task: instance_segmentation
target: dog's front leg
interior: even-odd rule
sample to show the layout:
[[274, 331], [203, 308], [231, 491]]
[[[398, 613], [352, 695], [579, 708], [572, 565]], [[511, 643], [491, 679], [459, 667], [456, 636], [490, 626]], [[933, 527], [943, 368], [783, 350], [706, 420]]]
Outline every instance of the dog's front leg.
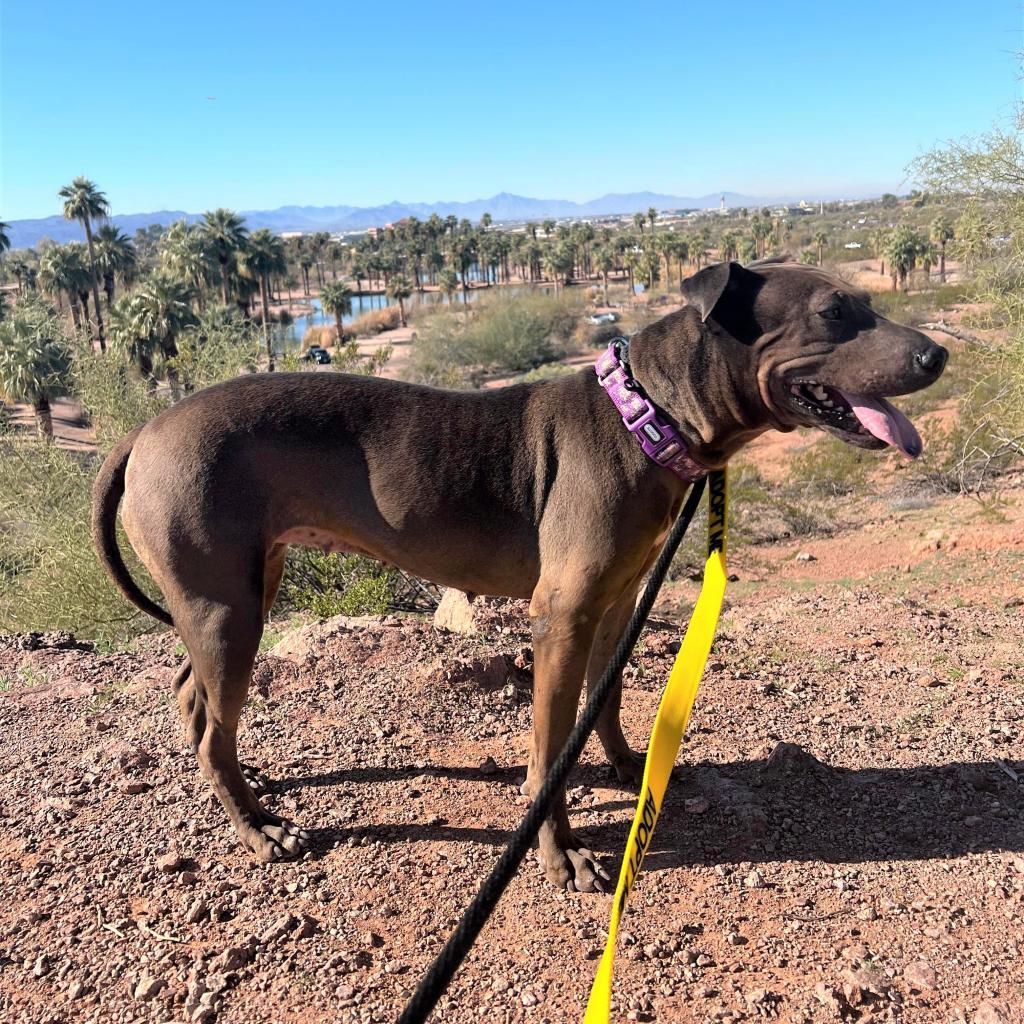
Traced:
[[[597, 722], [596, 731], [608, 760], [620, 781], [638, 784], [642, 779], [646, 754], [632, 751], [623, 733], [620, 721], [622, 689], [622, 673], [620, 669], [615, 686], [606, 703]], [[587, 670], [588, 695], [595, 688], [603, 675], [633, 614], [639, 582], [639, 577], [605, 614], [597, 630]]]
[[[534, 664], [533, 739], [524, 794], [535, 796], [568, 736], [575, 721], [584, 675], [601, 612], [580, 605], [563, 586], [546, 584], [542, 579], [534, 593], [529, 607], [534, 639]], [[600, 889], [609, 876], [598, 864], [594, 855], [575, 838], [570, 828], [563, 789], [539, 834], [539, 859], [547, 878], [557, 886], [586, 892]]]

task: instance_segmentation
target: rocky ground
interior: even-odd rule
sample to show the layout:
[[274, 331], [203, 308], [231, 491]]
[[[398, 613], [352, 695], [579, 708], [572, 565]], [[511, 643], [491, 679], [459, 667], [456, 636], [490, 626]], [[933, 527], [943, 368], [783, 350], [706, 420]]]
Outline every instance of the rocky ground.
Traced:
[[[487, 609], [471, 637], [411, 619], [340, 619], [290, 630], [277, 623], [259, 663], [241, 737], [243, 756], [273, 780], [267, 802], [312, 831], [312, 851], [299, 862], [260, 867], [241, 851], [184, 745], [168, 680], [181, 652], [172, 633], [148, 637], [127, 651], [98, 650], [58, 634], [0, 637], [0, 1018], [5, 1021], [392, 1022], [518, 821], [530, 720], [531, 648], [521, 608]], [[657, 833], [624, 924], [615, 987], [616, 1021], [888, 1021], [1007, 1024], [1022, 1021], [1024, 929], [1024, 606], [1019, 595], [1024, 548], [1024, 491], [1010, 489], [998, 511], [966, 499], [876, 504], [831, 538], [736, 549], [730, 601]], [[611, 897], [553, 891], [532, 863], [520, 872], [434, 1017], [438, 1021], [579, 1021], [602, 944]], [[696, 585], [684, 576], [668, 590], [626, 676], [626, 734], [642, 746]], [[570, 789], [571, 816], [591, 847], [616, 871], [636, 794], [614, 781], [592, 742]]]

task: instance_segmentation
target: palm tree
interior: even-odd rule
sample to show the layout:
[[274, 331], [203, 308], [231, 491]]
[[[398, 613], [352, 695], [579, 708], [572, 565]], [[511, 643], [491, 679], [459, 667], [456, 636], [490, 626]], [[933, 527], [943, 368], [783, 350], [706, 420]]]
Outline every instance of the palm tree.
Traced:
[[614, 253], [610, 247], [602, 245], [595, 250], [594, 255], [595, 264], [602, 277], [603, 295], [603, 302], [606, 307], [608, 304], [608, 274], [614, 269], [615, 263]]
[[946, 244], [955, 238], [955, 232], [951, 221], [946, 216], [940, 216], [934, 220], [930, 227], [930, 239], [939, 245], [939, 283], [946, 283]]
[[138, 294], [130, 294], [122, 297], [110, 311], [109, 322], [110, 337], [114, 348], [124, 354], [129, 361], [138, 365], [140, 373], [150, 391], [154, 390], [157, 382], [153, 372], [155, 358], [160, 348], [157, 338], [149, 334], [140, 334], [138, 321], [139, 307]]
[[223, 305], [229, 305], [229, 295], [230, 265], [245, 247], [248, 237], [243, 218], [234, 212], [224, 208], [220, 208], [203, 213], [201, 227], [215, 254], [220, 267]]
[[53, 440], [51, 400], [66, 391], [70, 373], [71, 360], [70, 352], [56, 319], [41, 302], [21, 303], [9, 318], [0, 323], [0, 396], [11, 402], [26, 402], [32, 405], [39, 437], [48, 442]]
[[886, 242], [885, 254], [888, 259], [894, 292], [898, 285], [907, 291], [910, 273], [914, 268], [922, 247], [922, 239], [912, 230], [904, 225], [893, 232]]
[[647, 219], [649, 223], [651, 236], [653, 237], [655, 232], [655, 222], [658, 215], [657, 210], [653, 207], [649, 207], [646, 214]]
[[105, 219], [109, 212], [109, 204], [104, 193], [89, 179], [79, 175], [68, 185], [61, 188], [58, 193], [58, 197], [64, 200], [63, 213], [66, 220], [76, 220], [81, 223], [85, 231], [89, 258], [89, 264], [98, 338], [102, 353], [106, 350], [102, 315], [99, 298], [99, 289], [92, 226], [93, 219]]
[[200, 226], [188, 224], [184, 221], [176, 221], [170, 225], [160, 244], [160, 254], [166, 266], [191, 287], [200, 314], [206, 309], [205, 289], [215, 274], [217, 258], [208, 236]]
[[270, 279], [271, 275], [282, 274], [288, 270], [283, 239], [264, 228], [256, 231], [251, 235], [243, 255], [243, 268], [246, 275], [258, 282], [262, 311], [264, 338], [267, 350], [269, 371], [274, 371], [274, 359], [269, 322], [270, 318], [269, 307]]
[[827, 235], [821, 229], [813, 236], [813, 242], [817, 248], [817, 263], [820, 267], [823, 262], [823, 250], [828, 241]]
[[638, 229], [642, 238], [644, 231], [644, 226], [646, 222], [645, 215], [641, 212], [635, 212], [633, 219], [634, 224]]
[[330, 281], [325, 283], [320, 292], [320, 297], [323, 309], [330, 312], [335, 318], [338, 343], [341, 344], [343, 337], [343, 317], [352, 313], [352, 291], [346, 284], [336, 281]]
[[191, 307], [191, 291], [188, 285], [165, 271], [158, 271], [142, 281], [132, 295], [133, 327], [141, 338], [149, 337], [156, 340], [167, 363], [167, 377], [173, 401], [180, 399], [180, 388], [177, 368], [175, 361], [178, 355], [177, 339], [186, 328], [195, 325], [198, 321]]
[[11, 243], [9, 233], [10, 224], [0, 221], [0, 256], [11, 249]]
[[108, 311], [113, 304], [115, 287], [115, 278], [119, 278], [122, 284], [126, 284], [132, 278], [137, 262], [135, 248], [129, 237], [113, 224], [104, 224], [96, 232], [96, 261], [103, 279], [103, 287], [106, 295]]
[[459, 281], [458, 276], [455, 271], [450, 268], [444, 268], [438, 274], [438, 285], [442, 293], [446, 296], [449, 306], [451, 305], [453, 295], [458, 291], [459, 285]]
[[85, 249], [80, 243], [69, 243], [48, 248], [40, 260], [39, 280], [44, 290], [56, 299], [59, 305], [62, 296], [67, 295], [73, 323], [77, 329], [82, 325], [82, 317], [79, 311], [79, 304], [84, 294], [86, 305], [84, 317], [88, 320], [88, 297], [89, 277], [84, 258]]
[[400, 316], [400, 323], [403, 328], [407, 326], [405, 311], [404, 302], [411, 294], [411, 287], [407, 279], [403, 275], [399, 274], [391, 278], [386, 290], [387, 296], [398, 303]]

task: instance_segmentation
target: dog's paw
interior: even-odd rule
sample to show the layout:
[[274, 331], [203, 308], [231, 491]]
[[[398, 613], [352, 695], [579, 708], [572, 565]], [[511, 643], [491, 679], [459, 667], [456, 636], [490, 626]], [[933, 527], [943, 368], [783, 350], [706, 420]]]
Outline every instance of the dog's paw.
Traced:
[[538, 850], [537, 858], [549, 882], [559, 888], [582, 892], [606, 892], [611, 882], [610, 876], [601, 865], [594, 853], [580, 844], [574, 839], [573, 844], [564, 849], [557, 847]]
[[270, 789], [270, 781], [268, 777], [253, 766], [245, 764], [240, 765], [244, 780], [253, 794], [257, 796], [265, 794]]
[[646, 758], [646, 752], [637, 752], [627, 748], [626, 752], [609, 756], [609, 763], [619, 782], [638, 786], [642, 781]]
[[265, 819], [255, 820], [241, 834], [242, 842], [263, 862], [272, 862], [300, 856], [308, 849], [309, 833], [283, 818], [265, 812]]

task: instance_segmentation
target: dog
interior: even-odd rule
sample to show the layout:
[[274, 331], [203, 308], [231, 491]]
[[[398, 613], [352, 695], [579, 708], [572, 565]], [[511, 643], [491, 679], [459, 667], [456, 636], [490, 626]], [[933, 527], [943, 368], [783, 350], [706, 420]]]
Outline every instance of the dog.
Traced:
[[[593, 370], [484, 392], [448, 391], [372, 377], [278, 373], [241, 376], [188, 396], [118, 442], [94, 481], [94, 540], [106, 570], [129, 601], [179, 632], [189, 655], [173, 681], [190, 745], [244, 845], [264, 862], [298, 854], [307, 846], [307, 833], [262, 807], [237, 760], [236, 733], [266, 617], [281, 582], [287, 547], [296, 544], [369, 556], [440, 584], [478, 594], [528, 599], [534, 646], [533, 730], [524, 793], [534, 796], [574, 723], [583, 682], [596, 685], [632, 612], [639, 588], [681, 507], [688, 483], [641, 451]], [[707, 267], [682, 283], [686, 306], [641, 330], [628, 346], [633, 383], [676, 428], [691, 461], [706, 470], [723, 467], [745, 444], [769, 429], [819, 428], [863, 449], [895, 447], [912, 458], [922, 450], [918, 432], [886, 398], [917, 391], [938, 379], [948, 352], [918, 331], [890, 322], [872, 309], [868, 294], [821, 270], [786, 262], [764, 261], [746, 266], [727, 261]], [[602, 888], [609, 876], [571, 830], [563, 793], [539, 833], [538, 857], [550, 882], [584, 892]], [[595, 731], [620, 781], [639, 781], [644, 757], [630, 748], [620, 726], [621, 680]], [[164, 611], [132, 581], [118, 548], [115, 527], [119, 503], [126, 535], [167, 601]]]

